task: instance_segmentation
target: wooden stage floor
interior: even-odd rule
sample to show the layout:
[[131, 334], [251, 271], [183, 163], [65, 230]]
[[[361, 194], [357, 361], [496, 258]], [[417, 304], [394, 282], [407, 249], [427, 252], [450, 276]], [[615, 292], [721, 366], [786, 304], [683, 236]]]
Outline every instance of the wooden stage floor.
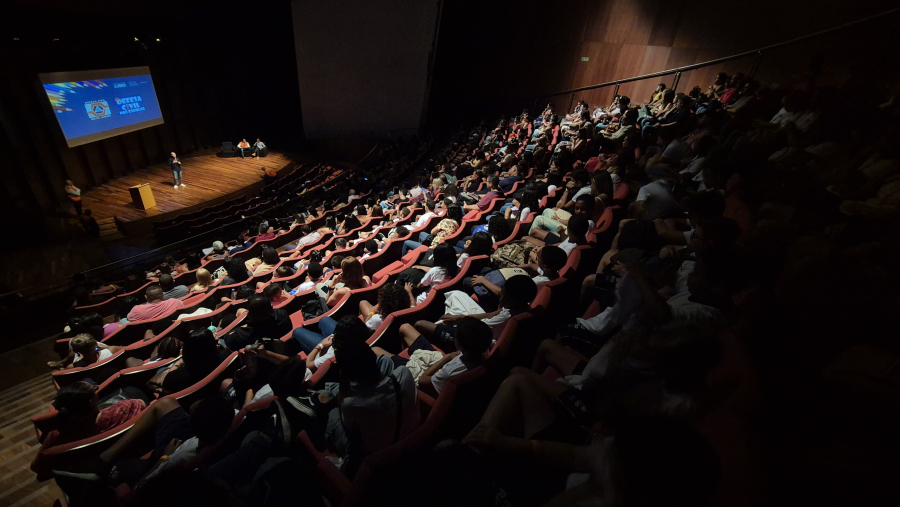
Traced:
[[[100, 187], [84, 192], [82, 201], [85, 209], [90, 209], [97, 220], [115, 217], [125, 223], [141, 221], [150, 218], [171, 218], [180, 212], [193, 211], [239, 195], [253, 185], [260, 182], [263, 175], [261, 167], [269, 167], [278, 172], [289, 169], [292, 165], [291, 156], [270, 151], [267, 157], [259, 159], [251, 158], [219, 158], [215, 155], [203, 155], [183, 159], [182, 168], [184, 187], [173, 188], [172, 172], [167, 164], [155, 165], [110, 181]], [[133, 206], [129, 188], [142, 183], [150, 183], [157, 206], [146, 211]]]

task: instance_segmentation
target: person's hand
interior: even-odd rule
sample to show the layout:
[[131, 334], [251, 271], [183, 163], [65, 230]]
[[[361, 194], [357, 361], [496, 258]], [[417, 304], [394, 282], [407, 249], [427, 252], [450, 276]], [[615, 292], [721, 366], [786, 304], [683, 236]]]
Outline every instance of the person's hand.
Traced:
[[575, 188], [575, 181], [573, 180], [569, 180], [566, 184], [566, 188], [570, 190]]
[[445, 323], [449, 323], [456, 322], [462, 319], [464, 316], [448, 314], [444, 314], [446, 315], [442, 316], [440, 320], [441, 320]]
[[472, 286], [479, 285], [484, 285], [487, 281], [485, 277], [480, 275], [479, 275], [472, 277], [471, 284]]
[[676, 247], [673, 245], [667, 245], [662, 247], [659, 253], [660, 259], [665, 259], [672, 258], [676, 255], [677, 251]]
[[320, 342], [320, 345], [322, 345], [323, 350], [328, 348], [332, 346], [333, 342], [334, 335], [332, 334], [327, 337]]
[[177, 438], [173, 438], [165, 447], [163, 453], [164, 455], [168, 456], [175, 452], [176, 449], [184, 442]]
[[556, 234], [559, 235], [563, 233], [566, 229], [567, 228], [563, 225], [561, 225], [556, 228]]
[[471, 240], [466, 240], [464, 244], [464, 249], [468, 248], [470, 246], [471, 242]]
[[407, 282], [404, 284], [404, 288], [408, 293], [412, 294], [413, 290], [414, 287], [412, 282]]

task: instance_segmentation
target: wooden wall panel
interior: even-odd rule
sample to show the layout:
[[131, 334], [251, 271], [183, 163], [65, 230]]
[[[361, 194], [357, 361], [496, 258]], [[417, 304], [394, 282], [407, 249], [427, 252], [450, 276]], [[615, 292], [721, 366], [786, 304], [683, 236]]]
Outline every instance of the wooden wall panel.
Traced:
[[100, 140], [101, 146], [106, 155], [107, 160], [109, 164], [110, 173], [112, 178], [117, 178], [125, 175], [129, 173], [129, 168], [128, 161], [124, 146], [121, 140], [121, 136]]
[[[579, 55], [560, 55], [573, 66], [571, 89], [707, 61], [805, 35], [883, 11], [893, 6], [889, 0], [874, 0], [863, 6], [845, 3], [824, 8], [815, 0], [788, 2], [765, 0], [724, 5], [714, 0], [587, 0], [572, 10], [572, 16], [581, 16], [587, 20]], [[757, 78], [763, 82], [791, 83], [803, 79], [811, 61], [820, 55], [823, 62], [823, 83], [838, 84], [849, 77], [853, 70], [865, 71], [864, 63], [855, 63], [852, 51], [865, 51], [865, 47], [880, 47], [878, 43], [866, 44], [860, 41], [891, 32], [890, 24], [883, 23], [830, 39], [825, 39], [765, 55]], [[677, 92], [687, 92], [695, 85], [707, 90], [718, 72], [750, 72], [755, 60], [755, 56], [737, 61], [684, 73], [677, 88]], [[621, 85], [619, 91], [638, 103], [645, 101], [660, 80], [671, 86], [673, 76]], [[575, 99], [585, 99], [592, 108], [608, 104], [612, 97], [611, 88], [578, 93]], [[580, 57], [589, 57], [589, 62], [582, 62]], [[569, 101], [567, 96], [562, 102], [567, 106]]]

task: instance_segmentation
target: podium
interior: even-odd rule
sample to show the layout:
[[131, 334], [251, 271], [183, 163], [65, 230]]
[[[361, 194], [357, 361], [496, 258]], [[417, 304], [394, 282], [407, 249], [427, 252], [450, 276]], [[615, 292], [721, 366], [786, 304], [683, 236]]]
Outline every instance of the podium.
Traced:
[[144, 210], [157, 206], [149, 183], [137, 185], [129, 188], [133, 203], [139, 209], [144, 209]]

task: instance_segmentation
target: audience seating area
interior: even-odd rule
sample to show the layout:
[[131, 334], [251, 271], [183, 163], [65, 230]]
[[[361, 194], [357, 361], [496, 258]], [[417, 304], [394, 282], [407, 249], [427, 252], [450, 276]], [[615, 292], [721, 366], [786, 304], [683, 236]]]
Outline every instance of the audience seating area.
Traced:
[[[660, 88], [650, 97], [619, 97], [603, 108], [581, 102], [569, 113], [548, 108], [533, 118], [529, 112], [458, 132], [426, 163], [427, 142], [384, 152], [371, 171], [298, 167], [259, 197], [230, 201], [154, 226], [157, 237], [177, 240], [247, 215], [245, 239], [222, 238], [224, 250], [193, 251], [200, 264], [179, 270], [191, 257], [143, 271], [137, 287], [107, 289], [104, 301], [73, 308], [74, 321], [56, 347], [62, 362], [75, 360], [69, 342], [88, 332], [112, 352], [97, 363], [54, 370], [53, 381], [60, 391], [86, 379], [96, 385], [98, 399], [138, 392], [148, 402], [143, 412], [106, 431], [40, 450], [44, 479], [56, 478], [68, 494], [78, 494], [66, 472], [97, 472], [96, 461], [169, 397], [191, 414], [198, 401], [225, 395], [236, 412], [227, 432], [178, 465], [189, 471], [243, 453], [258, 430], [275, 440], [290, 418], [282, 410], [303, 396], [255, 398], [236, 389], [250, 372], [261, 377], [283, 371], [258, 365], [267, 353], [307, 366], [305, 409], [323, 411], [321, 397], [340, 389], [336, 404], [365, 390], [342, 364], [345, 328], [375, 315], [393, 286], [410, 287], [410, 305], [384, 315], [365, 340], [375, 353], [391, 356], [393, 372], [411, 369], [422, 339], [430, 340], [439, 358], [464, 342], [463, 337], [438, 342], [442, 327], [466, 318], [491, 326], [495, 338], [477, 361], [434, 389], [435, 374], [416, 376], [416, 425], [401, 436], [400, 382], [383, 394], [378, 418], [398, 427], [389, 445], [347, 457], [318, 423], [289, 433], [277, 455], [290, 457], [304, 473], [301, 482], [334, 505], [419, 505], [433, 502], [422, 495], [446, 495], [438, 505], [500, 505], [505, 496], [514, 505], [577, 505], [610, 490], [634, 505], [659, 505], [667, 492], [655, 487], [662, 473], [683, 484], [670, 503], [689, 505], [756, 505], [764, 492], [756, 460], [754, 418], [761, 402], [752, 349], [772, 320], [796, 311], [805, 324], [814, 319], [790, 295], [814, 296], [798, 283], [826, 264], [809, 249], [823, 240], [856, 260], [877, 263], [882, 247], [858, 239], [897, 212], [896, 160], [879, 137], [897, 131], [896, 107], [879, 107], [889, 96], [858, 107], [862, 122], [834, 122], [830, 113], [850, 104], [851, 90], [803, 85], [775, 89], [737, 74], [681, 95]], [[220, 342], [218, 365], [187, 388], [169, 393], [150, 382], [163, 369], [185, 362], [180, 350], [163, 357], [157, 347], [173, 336], [184, 342], [207, 328]], [[131, 321], [121, 310], [133, 296], [143, 300], [157, 286], [199, 289], [177, 297], [182, 304], [151, 319]], [[408, 278], [421, 265], [432, 275], [448, 245], [461, 255], [458, 270], [428, 286]], [[519, 311], [509, 312], [515, 294], [489, 288], [526, 274], [537, 294]], [[279, 336], [253, 334], [252, 346], [228, 350], [225, 344], [237, 333], [267, 325], [270, 318]], [[64, 429], [58, 409], [32, 419], [39, 440]], [[112, 497], [126, 504], [155, 487], [152, 480], [118, 487]], [[149, 442], [132, 443], [128, 455], [154, 463], [161, 458]], [[451, 313], [450, 303], [460, 295], [486, 312]], [[297, 335], [319, 333], [327, 342], [333, 328], [334, 344], [311, 349]], [[86, 327], [77, 320], [95, 313], [113, 330]], [[467, 253], [483, 231], [492, 245], [487, 251]], [[550, 247], [564, 252], [564, 263], [548, 268]], [[330, 345], [337, 352], [316, 366], [312, 354], [323, 354]], [[449, 219], [451, 231], [431, 245], [439, 230]], [[260, 294], [272, 303], [261, 314], [256, 305]], [[621, 474], [600, 474], [614, 460]], [[350, 282], [357, 260], [363, 282]], [[406, 338], [411, 329], [421, 334], [412, 346]], [[678, 443], [638, 445], [670, 437]], [[494, 308], [506, 319], [494, 325]], [[639, 463], [658, 462], [663, 471]]]

